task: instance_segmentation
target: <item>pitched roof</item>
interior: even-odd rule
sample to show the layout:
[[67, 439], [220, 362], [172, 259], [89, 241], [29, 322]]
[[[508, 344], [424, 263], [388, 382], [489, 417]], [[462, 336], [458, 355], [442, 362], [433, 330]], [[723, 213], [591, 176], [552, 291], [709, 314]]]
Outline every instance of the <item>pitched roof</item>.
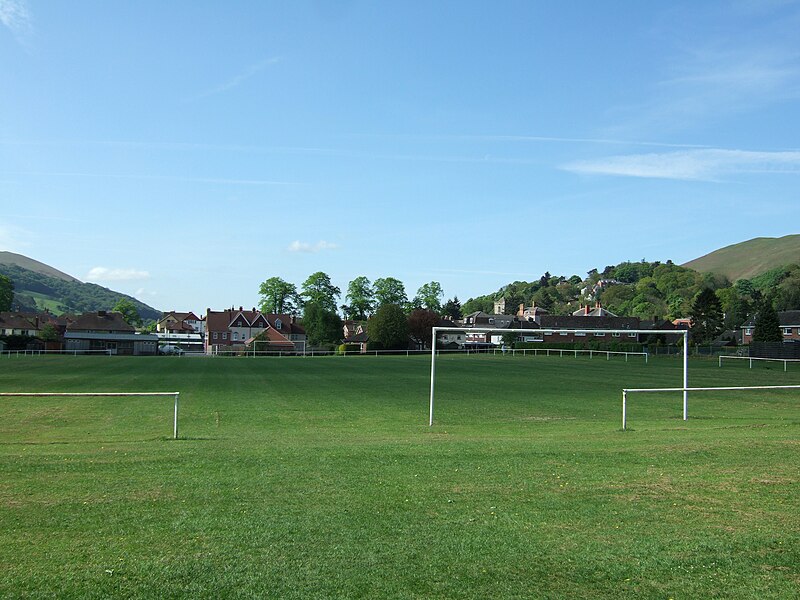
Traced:
[[67, 326], [67, 331], [71, 332], [82, 331], [109, 331], [123, 333], [134, 332], [135, 328], [126, 322], [122, 314], [116, 312], [96, 311], [98, 312], [87, 313], [77, 316], [74, 321]]
[[600, 316], [595, 317], [577, 316], [569, 316], [543, 315], [540, 320], [540, 327], [546, 329], [550, 328], [575, 329], [638, 329], [640, 325], [640, 320], [636, 317], [622, 317]]
[[0, 327], [7, 329], [13, 329], [36, 330], [40, 329], [34, 324], [34, 322], [22, 314], [19, 313], [3, 312], [0, 315]]
[[[777, 312], [779, 323], [781, 327], [800, 327], [800, 310], [790, 310], [788, 311], [781, 311]], [[755, 322], [757, 318], [757, 313], [750, 318], [740, 327], [746, 327], [751, 328], [755, 326]]]

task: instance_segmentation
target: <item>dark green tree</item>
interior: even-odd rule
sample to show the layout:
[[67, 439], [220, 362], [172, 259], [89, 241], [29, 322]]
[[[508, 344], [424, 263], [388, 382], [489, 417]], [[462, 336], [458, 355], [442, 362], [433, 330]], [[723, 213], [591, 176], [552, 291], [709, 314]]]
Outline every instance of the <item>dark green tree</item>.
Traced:
[[408, 300], [404, 285], [400, 280], [390, 277], [385, 278], [379, 278], [374, 281], [374, 289], [375, 303], [378, 308], [386, 304], [395, 304], [401, 306], [405, 306]]
[[385, 304], [380, 306], [374, 315], [368, 321], [368, 333], [370, 342], [377, 342], [384, 349], [407, 349], [409, 341], [409, 325], [403, 307], [397, 304]]
[[58, 341], [59, 337], [58, 332], [55, 326], [51, 323], [45, 323], [41, 328], [38, 336], [42, 341], [49, 342], [53, 342]]
[[307, 340], [307, 344], [312, 347], [329, 344], [339, 344], [343, 335], [342, 322], [340, 317], [335, 311], [329, 310], [317, 303], [311, 302], [305, 304], [302, 323], [306, 332]]
[[709, 343], [715, 339], [723, 330], [723, 314], [720, 301], [714, 291], [709, 288], [705, 288], [698, 293], [693, 302], [689, 314], [691, 321], [691, 335], [693, 340], [698, 344]]
[[759, 307], [755, 322], [753, 334], [753, 341], [760, 342], [781, 342], [783, 338], [778, 315], [773, 306], [771, 299], [767, 298], [762, 301]]
[[134, 327], [140, 327], [142, 324], [142, 319], [136, 306], [129, 300], [125, 298], [120, 298], [112, 310], [122, 314], [125, 321], [130, 325]]
[[372, 285], [369, 279], [364, 276], [360, 276], [349, 282], [346, 298], [347, 304], [344, 308], [345, 315], [349, 318], [360, 320], [365, 320], [374, 311], [375, 293]]
[[269, 314], [294, 314], [299, 310], [300, 300], [295, 285], [285, 281], [279, 277], [272, 277], [262, 282], [259, 288], [260, 300], [259, 308], [263, 312]]
[[12, 307], [14, 295], [14, 285], [10, 278], [4, 275], [0, 274], [0, 311], [9, 311]]
[[462, 309], [461, 304], [456, 295], [453, 298], [449, 300], [444, 304], [442, 314], [444, 316], [454, 320], [462, 318]]
[[330, 277], [325, 272], [316, 272], [308, 277], [301, 286], [301, 290], [300, 295], [303, 299], [305, 303], [317, 304], [328, 312], [336, 313], [337, 305], [337, 299], [341, 293], [340, 289], [332, 284]]

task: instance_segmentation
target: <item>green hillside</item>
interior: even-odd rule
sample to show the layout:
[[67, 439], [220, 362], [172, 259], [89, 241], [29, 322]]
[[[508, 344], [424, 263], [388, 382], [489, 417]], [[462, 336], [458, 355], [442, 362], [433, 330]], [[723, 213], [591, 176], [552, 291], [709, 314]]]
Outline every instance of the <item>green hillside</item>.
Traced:
[[160, 318], [161, 312], [132, 297], [92, 283], [84, 283], [47, 265], [20, 255], [0, 251], [0, 273], [10, 278], [14, 285], [14, 306], [20, 311], [35, 311], [48, 310], [55, 314], [88, 312], [99, 310], [111, 310], [122, 297], [134, 303], [141, 317], [145, 320], [152, 320]]
[[723, 275], [731, 282], [741, 279], [750, 279], [767, 271], [793, 263], [800, 263], [800, 233], [777, 238], [757, 238], [722, 248], [682, 265], [703, 273], [715, 273]]

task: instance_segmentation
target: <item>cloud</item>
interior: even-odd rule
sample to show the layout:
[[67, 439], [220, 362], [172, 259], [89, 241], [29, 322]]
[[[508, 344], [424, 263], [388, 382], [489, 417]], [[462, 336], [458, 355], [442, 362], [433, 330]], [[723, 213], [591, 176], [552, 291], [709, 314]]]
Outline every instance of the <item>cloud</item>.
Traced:
[[32, 20], [31, 15], [28, 9], [26, 0], [0, 0], [0, 23], [11, 31], [17, 41], [25, 45], [25, 40], [32, 31]]
[[85, 278], [88, 281], [97, 283], [102, 282], [110, 282], [129, 281], [149, 279], [151, 274], [147, 271], [132, 269], [122, 269], [116, 268], [112, 269], [104, 267], [94, 267], [89, 272]]
[[236, 87], [265, 69], [268, 66], [278, 63], [281, 59], [278, 57], [273, 57], [261, 61], [248, 67], [234, 77], [223, 83], [198, 94], [191, 99], [196, 100], [225, 92]]
[[321, 251], [337, 249], [339, 245], [322, 240], [314, 244], [312, 244], [295, 240], [287, 248], [289, 252], [306, 253], [316, 253]]
[[620, 155], [572, 162], [561, 166], [562, 170], [583, 174], [611, 175], [632, 177], [689, 180], [717, 181], [728, 175], [747, 173], [775, 173], [800, 174], [800, 152], [759, 152], [740, 150], [709, 149], [679, 152], [626, 155]]

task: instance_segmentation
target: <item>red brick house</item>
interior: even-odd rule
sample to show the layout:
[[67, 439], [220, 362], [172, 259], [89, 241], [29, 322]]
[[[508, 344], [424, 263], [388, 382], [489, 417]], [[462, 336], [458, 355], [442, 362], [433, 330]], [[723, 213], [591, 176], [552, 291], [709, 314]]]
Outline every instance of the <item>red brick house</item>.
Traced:
[[[781, 311], [777, 313], [784, 341], [791, 341], [800, 340], [800, 310], [791, 310], [789, 311]], [[752, 343], [756, 317], [753, 316], [741, 326], [742, 334], [742, 344], [748, 344]]]
[[218, 311], [213, 311], [209, 308], [206, 313], [205, 350], [209, 354], [221, 349], [243, 348], [261, 340], [266, 343], [266, 348], [256, 348], [259, 350], [304, 351], [306, 337], [305, 330], [297, 323], [294, 316], [286, 314], [267, 314], [255, 309], [245, 310], [241, 307]]

